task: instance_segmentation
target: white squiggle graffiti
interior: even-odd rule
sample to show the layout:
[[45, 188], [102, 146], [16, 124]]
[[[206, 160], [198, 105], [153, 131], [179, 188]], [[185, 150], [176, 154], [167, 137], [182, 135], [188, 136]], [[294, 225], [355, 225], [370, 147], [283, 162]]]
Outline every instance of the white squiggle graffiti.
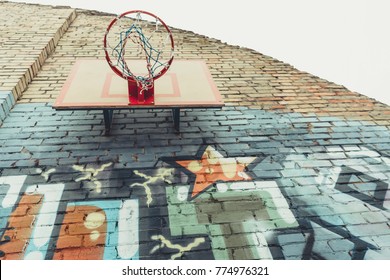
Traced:
[[80, 172], [84, 173], [84, 176], [76, 179], [75, 181], [77, 182], [81, 181], [88, 180], [94, 183], [95, 184], [96, 192], [99, 193], [102, 191], [102, 187], [101, 182], [97, 180], [96, 176], [102, 171], [108, 167], [112, 165], [112, 163], [105, 163], [107, 164], [102, 164], [101, 167], [95, 169], [93, 168], [86, 168], [82, 166], [77, 165], [73, 165], [73, 169]]
[[166, 247], [171, 249], [178, 250], [179, 252], [171, 256], [172, 260], [176, 259], [180, 257], [186, 252], [188, 252], [205, 242], [205, 238], [197, 238], [193, 240], [195, 241], [191, 243], [186, 246], [185, 247], [178, 244], [172, 244], [172, 242], [161, 235], [156, 235], [151, 237], [152, 240], [160, 240], [162, 245], [158, 245], [153, 248], [150, 253], [152, 254], [153, 253], [157, 251], [157, 250], [166, 246]]
[[55, 172], [57, 170], [54, 168], [52, 168], [47, 171], [43, 171], [43, 170], [39, 168], [35, 170], [37, 171], [38, 174], [39, 172], [41, 176], [44, 177], [47, 182], [49, 179], [50, 174]]
[[134, 172], [136, 175], [148, 180], [143, 183], [134, 183], [130, 186], [132, 187], [137, 186], [143, 187], [147, 196], [147, 205], [149, 208], [149, 206], [153, 201], [152, 193], [149, 184], [155, 183], [159, 180], [160, 180], [167, 183], [167, 184], [171, 184], [173, 183], [169, 180], [165, 178], [165, 177], [171, 174], [173, 169], [160, 169], [161, 173], [153, 177], [140, 172], [136, 170]]

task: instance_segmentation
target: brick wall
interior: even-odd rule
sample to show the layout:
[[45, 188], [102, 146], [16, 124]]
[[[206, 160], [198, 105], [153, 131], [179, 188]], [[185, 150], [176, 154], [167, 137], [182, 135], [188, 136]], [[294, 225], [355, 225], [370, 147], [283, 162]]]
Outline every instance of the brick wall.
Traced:
[[19, 98], [39, 71], [44, 64], [46, 59], [53, 53], [58, 42], [76, 16], [75, 11], [69, 8], [57, 9], [48, 6], [34, 5], [27, 5], [8, 2], [2, 2], [0, 5], [0, 18], [2, 19], [0, 23], [0, 91], [11, 91], [15, 99]]
[[[176, 49], [175, 57], [179, 59], [202, 59], [206, 61], [227, 105], [238, 106], [248, 106], [255, 108], [270, 110], [282, 110], [287, 112], [312, 113], [327, 116], [344, 116], [356, 118], [362, 120], [373, 120], [382, 125], [389, 125], [390, 115], [389, 107], [343, 87], [298, 70], [287, 64], [252, 50], [228, 45], [217, 40], [182, 30], [172, 28]], [[42, 70], [23, 96], [22, 102], [53, 102], [57, 96], [72, 66], [77, 58], [104, 58], [102, 40], [106, 27], [114, 16], [101, 15], [80, 10], [77, 17], [60, 41], [54, 54], [47, 61]]]

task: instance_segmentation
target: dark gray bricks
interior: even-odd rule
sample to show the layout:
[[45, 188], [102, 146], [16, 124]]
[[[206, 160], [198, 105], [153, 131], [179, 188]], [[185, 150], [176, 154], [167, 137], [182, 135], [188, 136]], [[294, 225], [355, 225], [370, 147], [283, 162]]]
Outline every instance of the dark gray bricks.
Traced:
[[[312, 256], [339, 259], [350, 259], [356, 241], [367, 240], [371, 247], [379, 246], [384, 252], [390, 248], [389, 210], [383, 198], [388, 190], [390, 167], [390, 133], [388, 129], [363, 122], [352, 121], [334, 117], [269, 112], [241, 107], [226, 107], [221, 110], [182, 110], [181, 133], [175, 133], [172, 126], [170, 112], [162, 110], [118, 111], [114, 119], [112, 135], [105, 137], [101, 111], [74, 111], [56, 112], [47, 104], [17, 104], [11, 111], [0, 129], [0, 175], [29, 171], [33, 173], [36, 168], [70, 168], [74, 165], [93, 166], [112, 161], [112, 169], [126, 167], [128, 179], [143, 183], [142, 178], [130, 178], [132, 169], [154, 171], [160, 166], [173, 168], [161, 159], [196, 158], [209, 144], [225, 157], [230, 158], [254, 156], [257, 160], [245, 169], [253, 182], [229, 182], [225, 184], [228, 189], [225, 194], [216, 184], [210, 187], [207, 204], [193, 199], [194, 206], [208, 213], [191, 213], [201, 225], [192, 225], [190, 220], [178, 214], [176, 218], [185, 220], [191, 226], [180, 230], [182, 236], [198, 227], [210, 229], [209, 236], [227, 241], [231, 255], [253, 257], [251, 252], [260, 242], [246, 237], [266, 232], [278, 237], [268, 241], [274, 250], [274, 258], [301, 259], [313, 235], [315, 241], [312, 245]], [[62, 201], [72, 200], [122, 198], [135, 192], [144, 194], [142, 187], [136, 190], [117, 182], [110, 171], [100, 173], [103, 184], [102, 195], [93, 192], [94, 182], [75, 182], [75, 170], [54, 175], [49, 179], [54, 182], [66, 181], [73, 188], [63, 193]], [[165, 207], [168, 202], [161, 188], [154, 208], [140, 220], [140, 226], [159, 229], [168, 224], [167, 212], [159, 216], [158, 207]], [[189, 175], [178, 171], [172, 188], [180, 187]], [[260, 225], [257, 229], [249, 228], [241, 222], [252, 223], [255, 219]], [[180, 202], [179, 212], [192, 211], [191, 207]], [[243, 196], [248, 190], [236, 190], [247, 183], [250, 194]], [[151, 220], [152, 213], [156, 213], [157, 218]], [[212, 227], [217, 224], [222, 232]], [[158, 187], [166, 187], [163, 181]], [[170, 199], [178, 199], [174, 194]]]

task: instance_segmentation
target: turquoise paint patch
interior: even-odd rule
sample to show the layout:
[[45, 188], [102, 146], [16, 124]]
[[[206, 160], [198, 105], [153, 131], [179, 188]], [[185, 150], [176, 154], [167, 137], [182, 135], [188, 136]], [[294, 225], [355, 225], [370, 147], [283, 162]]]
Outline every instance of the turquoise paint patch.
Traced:
[[[11, 215], [13, 208], [14, 204], [12, 207], [9, 207], [5, 208], [1, 206], [0, 209], [0, 233], [2, 237], [7, 227], [7, 225], [9, 216]], [[2, 205], [3, 201], [6, 196], [7, 193], [10, 188], [9, 185], [2, 185], [1, 187], [3, 192], [6, 194], [0, 196], [0, 205]]]
[[6, 118], [8, 114], [15, 104], [16, 103], [14, 98], [12, 92], [8, 91], [0, 91], [0, 120], [2, 121]]

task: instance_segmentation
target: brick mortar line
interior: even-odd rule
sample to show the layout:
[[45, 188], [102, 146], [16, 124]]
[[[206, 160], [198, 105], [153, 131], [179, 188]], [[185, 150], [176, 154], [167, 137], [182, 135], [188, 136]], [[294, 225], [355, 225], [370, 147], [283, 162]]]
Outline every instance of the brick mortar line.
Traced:
[[16, 100], [20, 98], [29, 85], [33, 79], [38, 73], [48, 57], [53, 54], [57, 45], [59, 41], [66, 32], [70, 26], [77, 17], [76, 10], [73, 10], [69, 16], [65, 20], [61, 27], [56, 31], [54, 35], [49, 41], [43, 49], [39, 55], [26, 71], [13, 88], [12, 93], [15, 99]]

